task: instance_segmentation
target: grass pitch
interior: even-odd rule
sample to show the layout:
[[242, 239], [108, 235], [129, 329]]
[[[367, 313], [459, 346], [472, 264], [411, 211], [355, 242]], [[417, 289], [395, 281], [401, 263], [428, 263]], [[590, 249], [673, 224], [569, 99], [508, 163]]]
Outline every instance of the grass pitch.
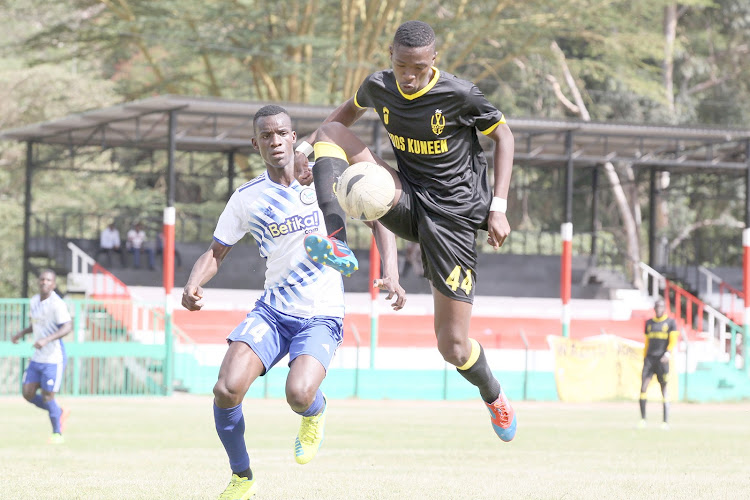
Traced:
[[[505, 444], [495, 437], [486, 411], [480, 402], [425, 402], [330, 400], [325, 440], [316, 460], [302, 467], [294, 462], [293, 443], [300, 421], [283, 400], [245, 400], [246, 436], [253, 469], [259, 482], [258, 499], [650, 499], [747, 498], [750, 487], [750, 403], [715, 405], [672, 404], [672, 429], [660, 430], [661, 404], [651, 402], [648, 429], [636, 430], [638, 403], [575, 404], [515, 402], [520, 427], [515, 441]], [[211, 397], [178, 395], [168, 398], [58, 398], [72, 412], [63, 446], [47, 444], [50, 428], [46, 414], [19, 397], [0, 397], [0, 461], [2, 468], [0, 499], [215, 499], [229, 481], [228, 461], [214, 430]]]

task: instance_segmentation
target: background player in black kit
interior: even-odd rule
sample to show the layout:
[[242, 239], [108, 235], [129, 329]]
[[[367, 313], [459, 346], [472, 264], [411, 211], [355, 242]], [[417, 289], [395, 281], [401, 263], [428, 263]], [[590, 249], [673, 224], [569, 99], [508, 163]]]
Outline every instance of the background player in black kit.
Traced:
[[[490, 413], [494, 431], [504, 442], [513, 439], [516, 429], [516, 415], [492, 372], [480, 344], [468, 336], [476, 278], [476, 236], [479, 228], [488, 230], [488, 243], [498, 249], [511, 231], [505, 214], [514, 153], [514, 139], [502, 113], [490, 104], [474, 84], [439, 70], [434, 65], [436, 56], [434, 32], [428, 24], [418, 21], [407, 21], [396, 32], [390, 50], [392, 69], [375, 72], [366, 78], [354, 96], [338, 107], [309, 139], [314, 145], [316, 162], [313, 171], [319, 203], [326, 217], [327, 232], [336, 236], [328, 239], [312, 234], [305, 243], [309, 253], [346, 274], [352, 272], [345, 255], [351, 253], [345, 243], [344, 214], [333, 194], [333, 182], [348, 165], [363, 161], [373, 161], [387, 167], [393, 176], [397, 187], [392, 208], [380, 219], [381, 223], [400, 237], [420, 244], [425, 277], [431, 281], [434, 303], [434, 322], [438, 348], [444, 359], [455, 366], [460, 374], [477, 387]], [[392, 169], [347, 128], [365, 113], [368, 108], [374, 108], [388, 132], [398, 164], [398, 172]], [[477, 130], [494, 141], [494, 196], [488, 179], [487, 162], [478, 141]], [[304, 141], [298, 149], [311, 149]]]
[[668, 421], [669, 407], [666, 377], [669, 371], [669, 364], [672, 351], [678, 340], [679, 334], [675, 320], [666, 314], [665, 303], [663, 299], [657, 299], [654, 306], [655, 317], [645, 322], [645, 334], [644, 361], [642, 375], [641, 391], [639, 400], [641, 416], [639, 427], [646, 427], [646, 414], [647, 392], [648, 386], [654, 374], [655, 374], [660, 385], [663, 397], [663, 419], [662, 426], [668, 429]]

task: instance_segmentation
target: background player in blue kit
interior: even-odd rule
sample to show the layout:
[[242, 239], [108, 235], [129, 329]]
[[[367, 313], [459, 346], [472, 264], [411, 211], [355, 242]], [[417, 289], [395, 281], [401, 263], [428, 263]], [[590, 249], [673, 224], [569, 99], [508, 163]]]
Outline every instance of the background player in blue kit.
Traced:
[[64, 300], [55, 292], [56, 282], [56, 273], [49, 269], [45, 269], [38, 276], [39, 293], [31, 298], [30, 307], [31, 326], [24, 328], [12, 337], [11, 342], [16, 343], [29, 333], [33, 333], [34, 351], [29, 364], [24, 373], [22, 389], [23, 396], [26, 400], [40, 408], [48, 411], [53, 433], [49, 441], [58, 445], [64, 441], [62, 434], [65, 422], [69, 412], [58, 405], [54, 394], [59, 392], [66, 363], [66, 355], [62, 338], [72, 331], [72, 319]]
[[[420, 244], [424, 273], [432, 285], [437, 346], [444, 359], [456, 367], [459, 373], [477, 388], [489, 411], [494, 432], [505, 442], [514, 438], [516, 430], [516, 415], [492, 372], [480, 344], [469, 336], [477, 263], [476, 239], [479, 228], [488, 230], [488, 243], [498, 249], [511, 231], [505, 214], [514, 154], [514, 139], [503, 114], [488, 101], [475, 85], [436, 68], [435, 34], [427, 23], [408, 20], [397, 29], [390, 50], [392, 69], [376, 72], [366, 77], [354, 96], [338, 107], [310, 137], [316, 160], [313, 171], [318, 198], [326, 219], [328, 239], [311, 234], [304, 243], [312, 256], [347, 275], [353, 267], [343, 225], [343, 211], [333, 195], [333, 181], [351, 164], [363, 161], [374, 161], [390, 169], [397, 188], [392, 207], [379, 221], [398, 236]], [[398, 173], [376, 156], [348, 129], [370, 107], [377, 112], [389, 136], [398, 166]], [[493, 141], [494, 190], [490, 188], [486, 160], [478, 140], [477, 130]]]
[[[245, 423], [242, 408], [242, 401], [251, 384], [289, 353], [290, 369], [286, 383], [286, 397], [291, 409], [303, 417], [294, 448], [295, 460], [304, 465], [315, 457], [323, 438], [327, 402], [320, 388], [330, 362], [343, 337], [344, 293], [341, 273], [315, 262], [304, 252], [303, 241], [306, 234], [324, 230], [323, 216], [316, 201], [314, 188], [299, 184], [294, 175], [310, 175], [298, 163], [308, 162], [301, 153], [296, 155], [293, 148], [296, 137], [288, 113], [277, 105], [262, 107], [255, 115], [253, 145], [259, 152], [266, 166], [266, 172], [238, 188], [228, 202], [218, 221], [211, 246], [195, 263], [183, 292], [182, 305], [189, 310], [199, 310], [202, 306], [203, 291], [201, 287], [213, 277], [232, 246], [250, 232], [267, 264], [263, 293], [246, 319], [228, 335], [229, 347], [222, 363], [214, 390], [214, 414], [216, 429], [227, 453], [232, 471], [232, 480], [219, 499], [247, 499], [255, 494], [256, 487], [244, 438]], [[388, 299], [397, 296], [392, 307], [399, 310], [405, 303], [404, 291], [398, 283], [395, 237], [378, 223], [372, 228], [384, 260], [383, 279], [376, 280], [375, 286], [389, 290]]]

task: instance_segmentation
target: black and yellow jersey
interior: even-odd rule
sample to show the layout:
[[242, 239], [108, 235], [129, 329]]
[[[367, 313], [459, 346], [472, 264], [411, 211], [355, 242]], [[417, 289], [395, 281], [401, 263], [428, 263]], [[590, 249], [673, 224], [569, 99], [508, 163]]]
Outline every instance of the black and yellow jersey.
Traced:
[[374, 108], [388, 132], [397, 161], [398, 168], [427, 210], [452, 220], [459, 224], [471, 224], [478, 227], [486, 224], [492, 192], [489, 184], [486, 159], [478, 141], [477, 130], [488, 135], [500, 124], [505, 123], [504, 115], [491, 104], [474, 84], [433, 67], [434, 76], [426, 87], [411, 95], [402, 93], [392, 70], [377, 71], [366, 78], [355, 95], [354, 102], [359, 108]]
[[661, 357], [667, 351], [673, 349], [677, 341], [679, 334], [675, 320], [669, 317], [665, 314], [664, 316], [647, 320], [645, 326], [646, 343], [644, 352], [645, 356]]

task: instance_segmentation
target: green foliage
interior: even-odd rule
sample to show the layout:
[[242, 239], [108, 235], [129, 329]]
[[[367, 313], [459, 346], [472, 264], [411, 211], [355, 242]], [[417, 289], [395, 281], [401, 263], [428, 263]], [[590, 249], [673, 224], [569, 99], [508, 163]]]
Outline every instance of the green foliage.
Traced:
[[[670, 0], [533, 0], [522, 2], [479, 0], [435, 3], [427, 0], [374, 2], [320, 0], [276, 2], [261, 0], [204, 1], [190, 0], [68, 0], [50, 3], [39, 0], [3, 0], [4, 29], [0, 35], [0, 129], [16, 127], [129, 100], [164, 93], [331, 105], [351, 96], [367, 73], [389, 66], [388, 46], [396, 26], [404, 20], [418, 18], [433, 24], [438, 37], [438, 67], [472, 81], [511, 118], [520, 116], [566, 118], [581, 116], [564, 105], [550, 81], [556, 80], [566, 98], [572, 99], [558, 56], [550, 47], [557, 43], [593, 120], [734, 126], [747, 126], [750, 117], [750, 65], [746, 64], [750, 42], [750, 4], [744, 0], [688, 0], [675, 4]], [[117, 175], [52, 172], [37, 173], [33, 211], [62, 209], [84, 213], [124, 213], [158, 218], [164, 198], [164, 177], [142, 166], [144, 160], [120, 151], [77, 160], [79, 166], [106, 166]], [[517, 193], [520, 215], [512, 223], [526, 229], [557, 232], [561, 218], [560, 182], [556, 174], [538, 175], [539, 186]], [[190, 210], [215, 218], [226, 197], [227, 187], [222, 168], [214, 166], [203, 169], [206, 178], [178, 177], [178, 205], [196, 234], [203, 234]], [[0, 213], [16, 216], [23, 201], [25, 146], [6, 142], [0, 146]], [[740, 221], [742, 192], [719, 207], [674, 198], [677, 225], [728, 214]], [[19, 224], [14, 222], [2, 228], [9, 233], [0, 242], [4, 264], [0, 272], [0, 293], [12, 293], [2, 285], [18, 280]], [[677, 19], [674, 49], [673, 95], [668, 97], [665, 85], [665, 11], [676, 4]], [[604, 196], [601, 223], [614, 234], [623, 233], [613, 200]], [[575, 200], [577, 227], [589, 227], [588, 199]], [[249, 179], [263, 169], [257, 158], [251, 157], [241, 165], [241, 179]], [[666, 229], [676, 234], [680, 225]]]

